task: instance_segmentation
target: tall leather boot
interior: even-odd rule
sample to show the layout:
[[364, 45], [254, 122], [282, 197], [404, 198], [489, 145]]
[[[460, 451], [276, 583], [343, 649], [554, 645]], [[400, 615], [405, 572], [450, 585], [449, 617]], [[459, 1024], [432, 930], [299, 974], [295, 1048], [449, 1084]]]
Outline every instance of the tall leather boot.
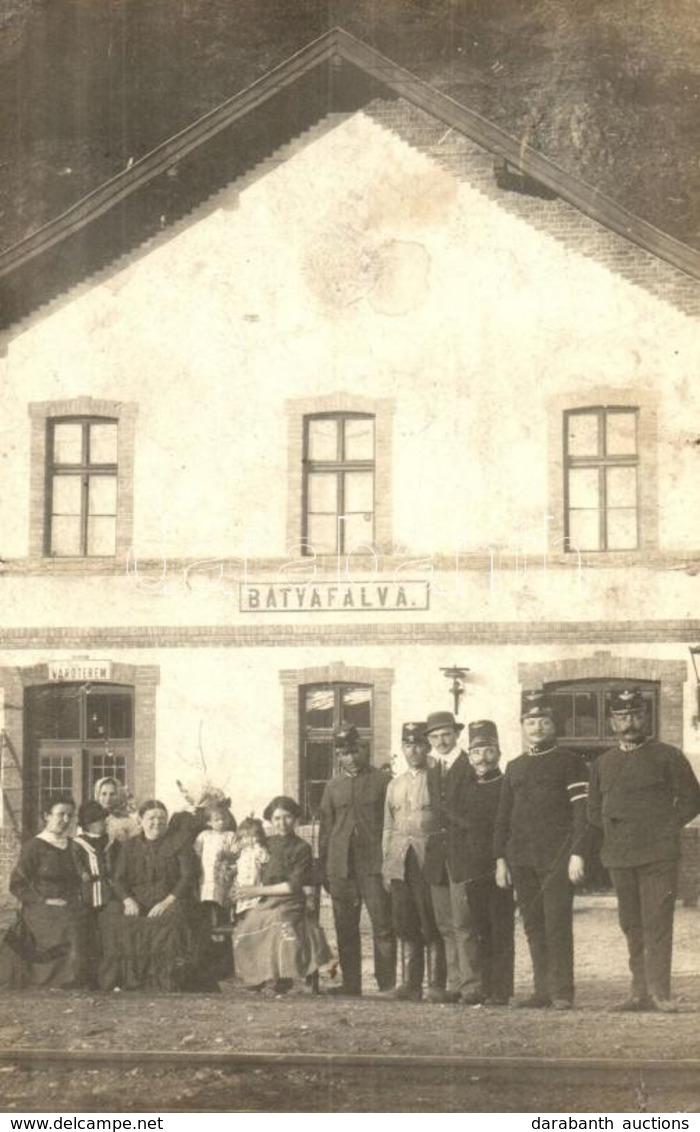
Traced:
[[413, 1001], [419, 1001], [422, 997], [422, 986], [424, 970], [424, 956], [422, 944], [412, 940], [400, 940], [400, 954], [401, 980], [399, 986], [387, 992], [382, 992], [382, 997], [394, 1000]]
[[432, 941], [426, 948], [428, 973], [428, 988], [427, 997], [428, 1001], [436, 1003], [456, 1002], [460, 998], [458, 994], [446, 991], [447, 973], [444, 944], [442, 939]]

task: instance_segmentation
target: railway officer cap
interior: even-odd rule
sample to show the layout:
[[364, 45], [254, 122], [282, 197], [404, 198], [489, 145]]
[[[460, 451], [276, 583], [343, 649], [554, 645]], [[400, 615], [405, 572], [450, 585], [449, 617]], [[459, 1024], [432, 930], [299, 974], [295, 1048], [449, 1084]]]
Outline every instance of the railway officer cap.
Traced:
[[359, 732], [354, 725], [343, 725], [335, 730], [333, 738], [334, 747], [336, 751], [341, 752], [352, 751], [357, 750], [360, 740]]
[[428, 743], [428, 741], [425, 722], [407, 722], [402, 725], [401, 744], [417, 744], [423, 742]]
[[555, 717], [554, 707], [551, 700], [545, 693], [540, 690], [530, 690], [522, 692], [521, 699], [521, 719], [547, 717], [554, 721]]
[[639, 689], [633, 688], [626, 688], [611, 693], [610, 704], [610, 711], [613, 715], [646, 710], [644, 698]]
[[454, 715], [448, 711], [438, 711], [428, 715], [424, 728], [426, 736], [433, 731], [445, 728], [452, 728], [459, 732], [463, 730], [464, 725], [456, 721]]
[[468, 746], [470, 750], [480, 747], [494, 747], [499, 748], [499, 742], [496, 724], [490, 720], [478, 720], [468, 724]]

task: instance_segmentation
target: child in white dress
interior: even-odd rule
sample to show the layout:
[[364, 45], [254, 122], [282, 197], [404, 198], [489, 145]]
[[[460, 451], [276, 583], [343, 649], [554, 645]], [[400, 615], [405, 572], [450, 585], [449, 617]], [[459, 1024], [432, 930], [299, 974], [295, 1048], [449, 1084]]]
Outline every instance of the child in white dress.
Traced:
[[[248, 817], [241, 822], [238, 831], [238, 852], [236, 872], [236, 884], [241, 887], [256, 886], [262, 884], [263, 869], [269, 858], [269, 854], [263, 822], [259, 819]], [[236, 898], [235, 910], [237, 917], [260, 903], [261, 897]]]
[[233, 828], [233, 818], [225, 802], [212, 802], [205, 809], [207, 826], [195, 839], [194, 848], [200, 860], [199, 898], [201, 903], [209, 906], [210, 927], [215, 928], [230, 920], [233, 884], [236, 870], [235, 862], [238, 851], [238, 840]]

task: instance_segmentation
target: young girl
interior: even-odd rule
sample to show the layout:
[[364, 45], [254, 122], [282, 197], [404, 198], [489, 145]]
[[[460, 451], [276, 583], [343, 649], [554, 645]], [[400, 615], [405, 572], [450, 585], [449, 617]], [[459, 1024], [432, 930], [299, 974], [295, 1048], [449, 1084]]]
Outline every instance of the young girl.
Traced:
[[88, 985], [94, 989], [99, 986], [99, 977], [102, 954], [100, 940], [100, 915], [112, 898], [111, 873], [111, 861], [108, 850], [108, 835], [107, 831], [108, 811], [97, 801], [86, 801], [78, 809], [79, 832], [70, 839], [70, 848], [81, 882], [81, 897], [86, 909], [85, 915], [86, 971]]
[[204, 810], [207, 826], [195, 839], [194, 848], [200, 860], [200, 875], [199, 898], [201, 903], [209, 906], [209, 918], [213, 929], [229, 920], [232, 900], [231, 895], [235, 873], [235, 859], [238, 848], [238, 842], [231, 813], [225, 800], [208, 803]]
[[[241, 822], [238, 832], [238, 852], [236, 874], [236, 883], [238, 887], [258, 886], [262, 883], [263, 868], [270, 858], [263, 822], [253, 817], [248, 817]], [[236, 898], [235, 910], [237, 916], [257, 906], [260, 902], [260, 897]]]

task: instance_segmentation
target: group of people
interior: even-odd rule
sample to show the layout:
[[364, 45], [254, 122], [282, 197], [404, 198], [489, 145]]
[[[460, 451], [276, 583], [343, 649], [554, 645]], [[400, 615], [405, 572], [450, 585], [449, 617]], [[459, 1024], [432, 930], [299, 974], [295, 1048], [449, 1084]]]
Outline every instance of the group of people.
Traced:
[[218, 790], [209, 791], [194, 810], [175, 813], [169, 821], [165, 806], [157, 798], [142, 802], [136, 815], [128, 812], [122, 786], [112, 778], [96, 783], [95, 797], [77, 808], [78, 833], [69, 836], [76, 815], [73, 799], [60, 795], [46, 799], [43, 830], [24, 844], [10, 880], [10, 890], [19, 902], [19, 914], [0, 945], [0, 988], [54, 987], [111, 990], [213, 991], [234, 972], [249, 986], [284, 993], [295, 979], [307, 977], [333, 958], [315, 916], [312, 848], [294, 832], [301, 811], [294, 799], [277, 795], [265, 809], [262, 820], [249, 817], [237, 827], [227, 798]]
[[[338, 731], [335, 740], [341, 774], [327, 784], [321, 807], [321, 857], [331, 896], [343, 982], [336, 993], [354, 996], [362, 993], [359, 918], [363, 901], [372, 924], [375, 975], [380, 994], [390, 998], [481, 1005], [506, 1005], [513, 995], [515, 903], [522, 919], [533, 971], [533, 991], [513, 1004], [531, 1008], [571, 1009], [574, 1002], [573, 898], [575, 886], [583, 882], [598, 829], [602, 863], [609, 871], [617, 896], [620, 926], [626, 938], [633, 986], [616, 1010], [674, 1012], [678, 1006], [671, 994], [672, 939], [682, 827], [700, 812], [700, 786], [687, 759], [679, 750], [649, 737], [646, 704], [638, 689], [624, 688], [611, 695], [611, 725], [618, 742], [588, 766], [580, 754], [559, 745], [553, 700], [540, 690], [523, 692], [521, 716], [525, 752], [501, 769], [498, 730], [491, 719], [469, 723], [467, 750], [460, 747], [461, 724], [445, 710], [402, 726], [402, 751], [408, 768], [391, 779], [371, 766], [354, 727]], [[396, 986], [396, 940], [401, 941], [401, 976]]]
[[69, 836], [76, 810], [70, 797], [50, 797], [44, 808], [44, 830], [25, 843], [9, 883], [20, 910], [0, 946], [0, 987], [92, 987], [102, 989], [213, 990], [232, 974], [253, 990], [280, 995], [334, 959], [318, 920], [318, 882], [330, 892], [342, 981], [328, 993], [358, 997], [362, 992], [361, 912], [364, 904], [372, 925], [375, 976], [379, 994], [389, 999], [496, 1006], [509, 1004], [513, 995], [515, 905], [522, 918], [533, 970], [533, 991], [514, 1005], [569, 1010], [574, 1002], [573, 893], [585, 877], [595, 829], [602, 830], [602, 858], [617, 893], [620, 925], [627, 939], [632, 991], [617, 1009], [675, 1011], [671, 990], [672, 935], [682, 827], [700, 812], [700, 785], [682, 752], [648, 736], [646, 705], [637, 689], [624, 689], [611, 695], [611, 724], [619, 742], [591, 764], [558, 743], [553, 703], [543, 691], [524, 692], [521, 715], [525, 751], [501, 769], [498, 729], [492, 720], [470, 722], [466, 750], [459, 745], [463, 727], [450, 712], [438, 711], [402, 727], [402, 752], [407, 768], [392, 775], [370, 766], [367, 748], [354, 726], [341, 727], [333, 736], [339, 772], [326, 785], [321, 804], [318, 862], [296, 829], [301, 807], [289, 796], [274, 797], [260, 819], [249, 817], [236, 828], [228, 797], [211, 788], [189, 811], [168, 816], [163, 803], [152, 798], [130, 813], [121, 783], [107, 777], [96, 784], [94, 798], [78, 807], [78, 834]]

